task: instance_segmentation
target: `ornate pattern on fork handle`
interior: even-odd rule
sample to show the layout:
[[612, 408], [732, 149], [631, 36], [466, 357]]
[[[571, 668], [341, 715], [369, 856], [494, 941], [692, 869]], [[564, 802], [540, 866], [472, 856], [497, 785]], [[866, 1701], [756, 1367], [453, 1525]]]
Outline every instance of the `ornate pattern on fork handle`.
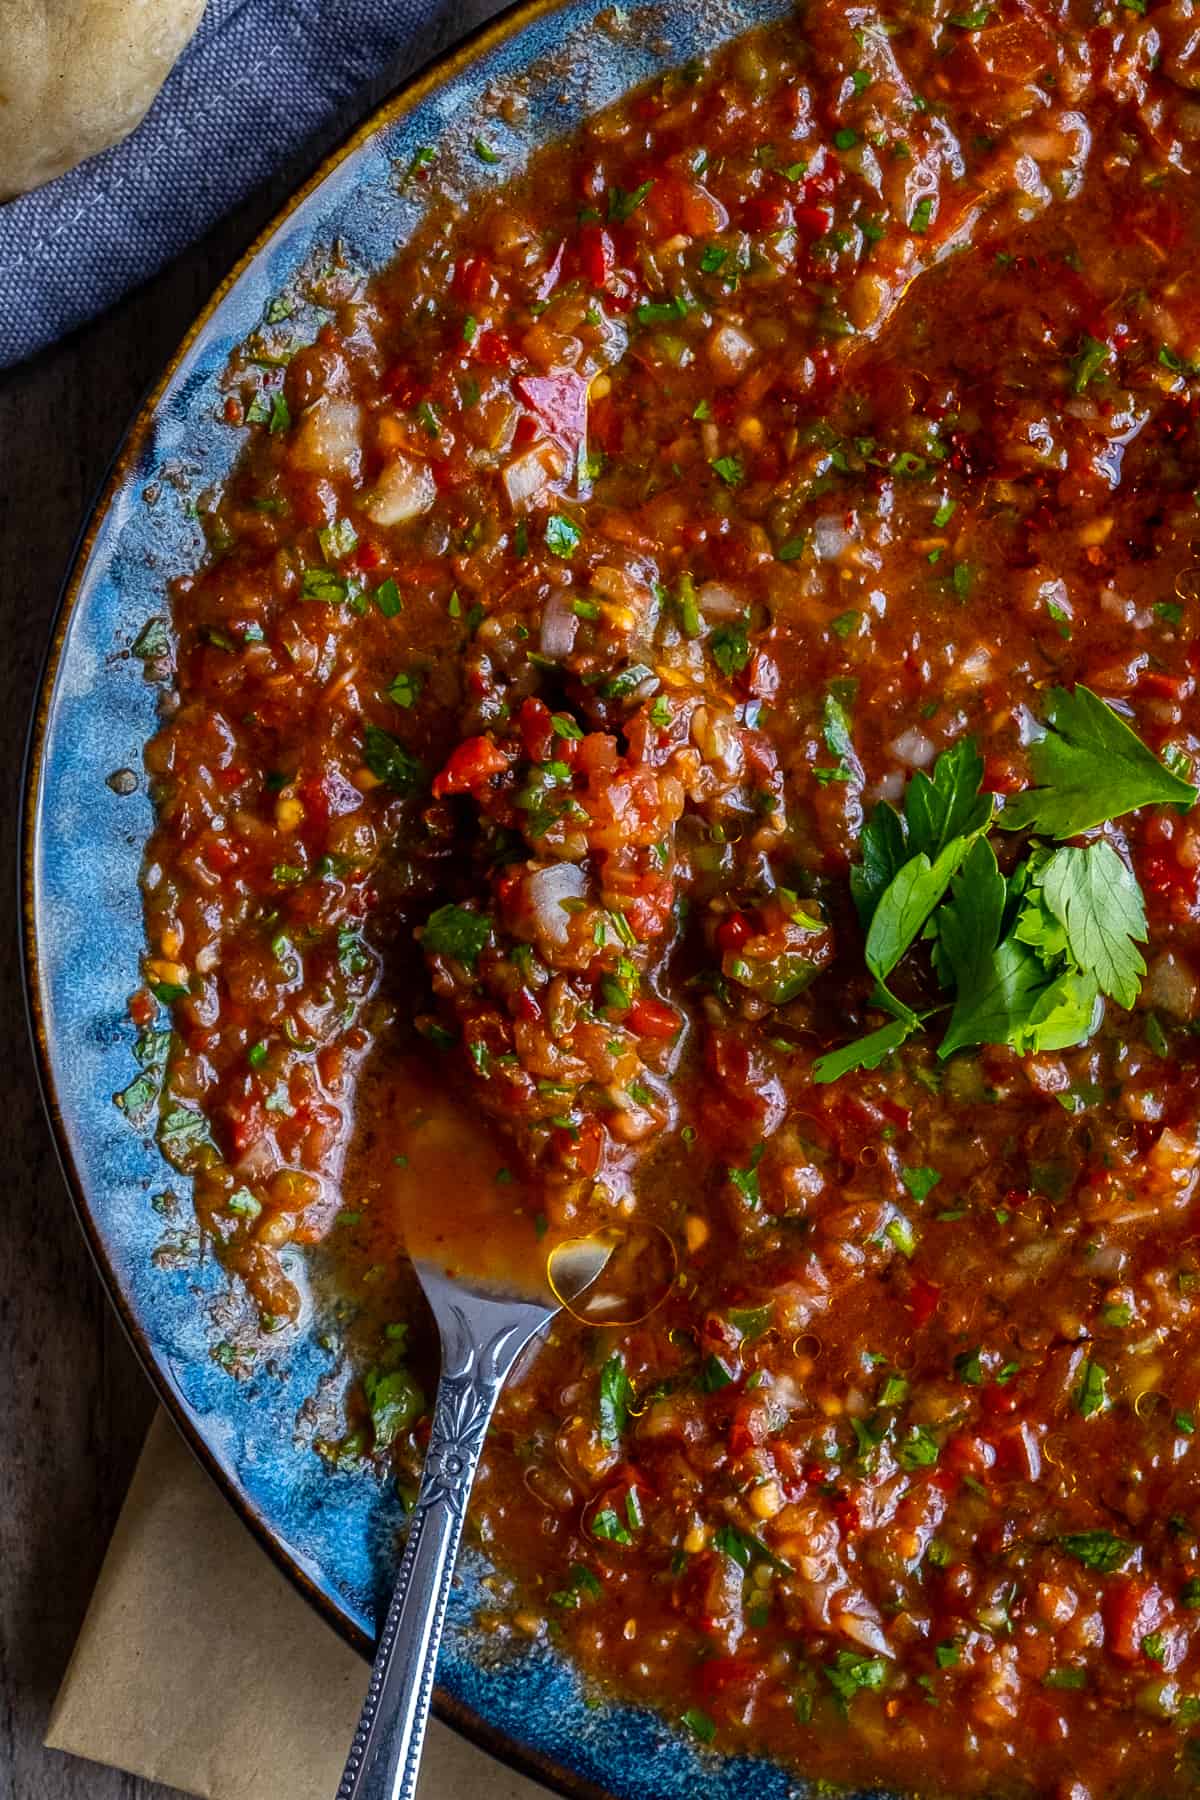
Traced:
[[524, 1346], [551, 1315], [551, 1309], [448, 1293], [440, 1282], [433, 1288], [425, 1281], [441, 1331], [443, 1363], [422, 1477], [394, 1590], [380, 1636], [368, 1691], [335, 1800], [413, 1800], [434, 1682], [446, 1608], [467, 1505], [490, 1419], [503, 1383]]

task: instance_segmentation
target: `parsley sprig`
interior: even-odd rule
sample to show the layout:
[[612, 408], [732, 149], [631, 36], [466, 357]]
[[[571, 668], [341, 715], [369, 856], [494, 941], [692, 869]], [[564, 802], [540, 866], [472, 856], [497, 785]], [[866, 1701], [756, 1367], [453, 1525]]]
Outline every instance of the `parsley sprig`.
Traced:
[[[1136, 1002], [1146, 965], [1137, 947], [1148, 936], [1143, 896], [1135, 877], [1105, 838], [1078, 847], [1061, 843], [1148, 803], [1193, 804], [1198, 790], [1156, 758], [1122, 719], [1086, 688], [1051, 693], [1048, 728], [1030, 752], [1036, 785], [994, 816], [994, 796], [981, 791], [983, 763], [972, 741], [963, 740], [939, 757], [931, 777], [917, 772], [906, 790], [903, 813], [884, 803], [876, 809], [861, 835], [861, 861], [850, 872], [853, 897], [866, 934], [865, 959], [876, 982], [871, 1004], [891, 1015], [891, 1022], [815, 1062], [814, 1080], [829, 1083], [856, 1068], [875, 1068], [924, 1025], [931, 1014], [917, 1014], [888, 990], [888, 978], [919, 937], [930, 943], [935, 974], [949, 997], [949, 1018], [937, 1054], [943, 1059], [959, 1048], [985, 1044], [1007, 1045], [1022, 1054], [1067, 1048], [1085, 1041], [1097, 1024], [1101, 995], [1129, 1010]], [[1006, 829], [1029, 829], [1059, 843], [1031, 842], [1028, 853], [1006, 880], [987, 834], [994, 823]]]

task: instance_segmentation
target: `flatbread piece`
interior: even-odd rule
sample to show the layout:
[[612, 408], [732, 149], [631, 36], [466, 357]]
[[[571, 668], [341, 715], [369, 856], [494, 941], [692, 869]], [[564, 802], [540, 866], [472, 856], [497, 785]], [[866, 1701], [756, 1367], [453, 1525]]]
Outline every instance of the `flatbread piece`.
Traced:
[[39, 186], [128, 135], [141, 120], [199, 22], [206, 0], [0, 0], [0, 201]]

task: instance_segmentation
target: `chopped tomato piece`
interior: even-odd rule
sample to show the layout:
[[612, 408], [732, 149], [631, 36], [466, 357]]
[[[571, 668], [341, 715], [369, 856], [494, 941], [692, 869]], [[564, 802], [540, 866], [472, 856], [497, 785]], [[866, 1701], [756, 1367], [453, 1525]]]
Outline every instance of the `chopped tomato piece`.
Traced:
[[433, 782], [432, 791], [436, 798], [450, 794], [468, 792], [493, 776], [504, 772], [509, 766], [508, 756], [488, 735], [465, 739], [457, 746]]

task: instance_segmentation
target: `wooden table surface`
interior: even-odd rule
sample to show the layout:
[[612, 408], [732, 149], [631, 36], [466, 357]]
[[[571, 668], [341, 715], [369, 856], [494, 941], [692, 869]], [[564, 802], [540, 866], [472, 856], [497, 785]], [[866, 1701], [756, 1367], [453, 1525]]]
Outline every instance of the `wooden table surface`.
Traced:
[[[9, 925], [0, 960], [0, 1055], [13, 1087], [0, 1109], [0, 1167], [4, 1172], [0, 1258], [0, 1800], [169, 1800], [171, 1789], [42, 1748], [44, 1727], [151, 1414], [152, 1394], [106, 1302], [71, 1210], [42, 1112], [29, 1049], [12, 898]], [[78, 531], [134, 409], [219, 279], [328, 146], [408, 70], [403, 63], [386, 72], [359, 107], [200, 243], [102, 319], [19, 369], [0, 374], [0, 756], [8, 787], [0, 832], [3, 892], [13, 897], [17, 876], [17, 805], [27, 725], [59, 587]], [[439, 27], [431, 28], [407, 66], [414, 67], [496, 8], [493, 0], [453, 0]]]

